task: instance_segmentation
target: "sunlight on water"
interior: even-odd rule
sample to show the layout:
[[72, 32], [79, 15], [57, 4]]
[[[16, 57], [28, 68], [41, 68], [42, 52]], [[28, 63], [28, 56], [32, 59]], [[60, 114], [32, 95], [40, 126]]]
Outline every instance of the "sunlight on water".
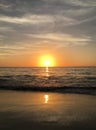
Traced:
[[48, 77], [49, 77], [49, 73], [47, 71], [45, 76]]
[[46, 72], [49, 72], [48, 67], [46, 67]]
[[15, 88], [20, 87], [27, 87], [25, 88], [32, 87], [65, 87], [63, 86], [70, 87], [96, 87], [96, 67], [56, 67], [34, 67], [32, 68], [0, 68], [0, 87], [4, 87], [8, 88], [15, 87]]
[[49, 69], [50, 68], [46, 67], [45, 74], [46, 77], [49, 77]]

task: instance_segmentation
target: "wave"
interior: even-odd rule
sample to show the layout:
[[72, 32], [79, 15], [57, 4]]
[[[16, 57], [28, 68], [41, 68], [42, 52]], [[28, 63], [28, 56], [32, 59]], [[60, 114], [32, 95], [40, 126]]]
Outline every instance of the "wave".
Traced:
[[79, 68], [74, 67], [76, 68], [49, 68], [49, 72], [45, 72], [45, 69], [43, 68], [0, 68], [0, 89], [13, 90], [31, 91], [46, 91], [55, 92], [72, 93], [81, 93], [92, 94], [96, 94], [96, 67], [94, 68], [88, 68], [82, 67], [84, 68], [77, 67]]
[[87, 94], [96, 95], [96, 88], [94, 87], [65, 87], [67, 86], [61, 87], [37, 87], [39, 86], [35, 87], [37, 86], [33, 87], [35, 86], [30, 87], [24, 86], [0, 86], [0, 89], [7, 90], [11, 90], [26, 91], [35, 91], [39, 92], [37, 91], [44, 92], [52, 92], [67, 93], [72, 93], [83, 94]]
[[0, 86], [25, 86], [29, 87], [33, 86], [46, 87], [56, 87], [61, 86], [61, 87], [65, 86], [70, 87], [96, 87], [96, 77], [94, 76], [80, 76], [82, 77], [76, 76], [44, 76], [28, 75], [13, 75], [7, 76], [8, 75], [4, 76], [0, 76]]
[[7, 90], [12, 90], [29, 91], [33, 91], [50, 92], [56, 92], [67, 93], [71, 93], [88, 94], [92, 94], [96, 95], [96, 78], [94, 77], [77, 78], [77, 79], [73, 77], [56, 76], [51, 76], [47, 77], [43, 76], [42, 77], [34, 75], [33, 76], [29, 75], [16, 75], [14, 76], [10, 75], [12, 76], [0, 76], [0, 89]]

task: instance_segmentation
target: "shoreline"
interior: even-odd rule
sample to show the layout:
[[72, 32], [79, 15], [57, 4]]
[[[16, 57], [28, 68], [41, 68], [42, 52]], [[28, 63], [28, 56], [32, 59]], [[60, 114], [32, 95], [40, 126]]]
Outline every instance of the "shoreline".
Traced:
[[67, 86], [61, 87], [35, 87], [37, 86], [33, 87], [19, 86], [10, 86], [12, 87], [6, 86], [0, 86], [0, 90], [8, 90], [19, 91], [23, 91], [38, 92], [49, 92], [64, 93], [68, 93], [72, 94], [70, 93], [75, 94], [83, 94], [96, 95], [96, 87], [65, 87]]

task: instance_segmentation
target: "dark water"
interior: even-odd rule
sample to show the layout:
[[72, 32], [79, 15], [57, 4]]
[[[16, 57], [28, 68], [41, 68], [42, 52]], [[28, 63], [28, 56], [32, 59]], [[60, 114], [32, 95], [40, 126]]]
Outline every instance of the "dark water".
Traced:
[[96, 88], [96, 67], [73, 67], [55, 68], [57, 67], [52, 68], [48, 68], [48, 70], [45, 69], [47, 68], [42, 68], [36, 67], [38, 68], [0, 68], [0, 88], [13, 89], [13, 88], [15, 89], [19, 88], [18, 89], [41, 88], [60, 88], [65, 87], [74, 88], [72, 87], [79, 88]]

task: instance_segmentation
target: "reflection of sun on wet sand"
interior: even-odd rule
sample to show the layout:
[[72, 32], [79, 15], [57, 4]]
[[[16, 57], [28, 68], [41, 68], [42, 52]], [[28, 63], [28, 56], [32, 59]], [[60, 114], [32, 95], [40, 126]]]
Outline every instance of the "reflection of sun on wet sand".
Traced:
[[[37, 92], [39, 93], [34, 92], [30, 93], [31, 92], [26, 92], [6, 91], [0, 91], [0, 130], [41, 130], [39, 129], [46, 130], [54, 130], [52, 129], [59, 130], [85, 130], [95, 130], [96, 128], [96, 97], [94, 96], [87, 95], [71, 94], [48, 93]], [[50, 103], [49, 100], [49, 94], [50, 96]]]
[[49, 97], [49, 95], [44, 95], [45, 103], [48, 103]]

